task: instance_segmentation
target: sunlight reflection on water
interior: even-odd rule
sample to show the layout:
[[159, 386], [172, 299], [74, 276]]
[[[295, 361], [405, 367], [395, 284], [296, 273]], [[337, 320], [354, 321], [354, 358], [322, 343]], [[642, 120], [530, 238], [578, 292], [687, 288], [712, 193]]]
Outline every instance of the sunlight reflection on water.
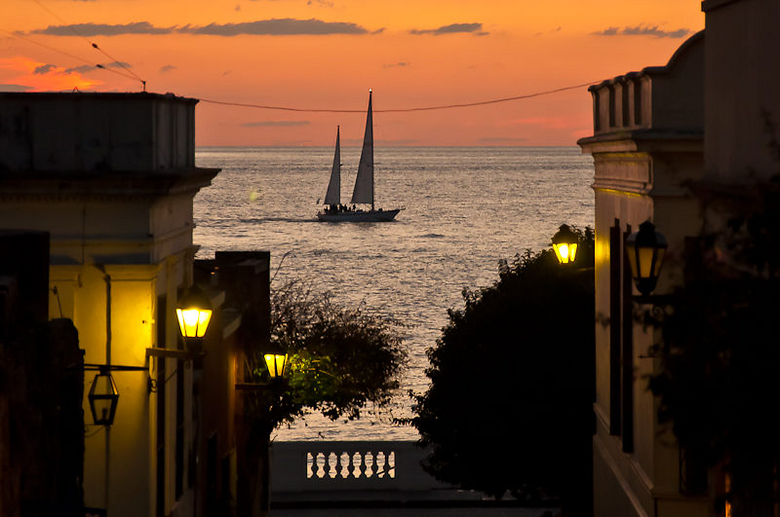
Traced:
[[[577, 148], [392, 148], [375, 150], [377, 207], [406, 207], [392, 223], [319, 223], [315, 218], [317, 199], [324, 196], [332, 161], [332, 148], [199, 148], [196, 154], [197, 166], [223, 168], [211, 186], [195, 196], [195, 243], [201, 246], [198, 258], [212, 257], [215, 250], [271, 250], [271, 275], [278, 269], [272, 288], [291, 278], [311, 278], [319, 289], [331, 292], [335, 300], [349, 307], [363, 303], [411, 324], [406, 341], [411, 361], [391, 416], [410, 416], [408, 390], [423, 391], [427, 386], [425, 350], [434, 344], [447, 320], [446, 308], [461, 306], [461, 289], [491, 285], [497, 278], [498, 259], [509, 259], [528, 248], [535, 250], [545, 247], [560, 224], [593, 225], [594, 204], [592, 159]], [[330, 422], [315, 416], [278, 431], [277, 440], [409, 440], [418, 437], [414, 429], [390, 425], [386, 416], [371, 416], [349, 424]], [[360, 150], [356, 148], [342, 148], [342, 198], [349, 201]]]

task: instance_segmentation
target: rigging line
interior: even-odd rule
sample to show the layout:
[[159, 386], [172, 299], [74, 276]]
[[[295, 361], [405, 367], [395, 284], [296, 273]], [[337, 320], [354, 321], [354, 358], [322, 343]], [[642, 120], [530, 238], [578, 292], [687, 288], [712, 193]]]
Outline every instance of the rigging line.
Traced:
[[110, 55], [99, 47], [96, 43], [91, 43], [92, 47], [100, 52], [110, 59], [119, 66], [131, 74], [132, 76], [143, 84], [144, 92], [146, 88], [146, 81], [140, 78], [132, 69], [127, 66], [122, 62], [117, 60]]
[[59, 16], [44, 5], [38, 0], [32, 0], [39, 6], [57, 19], [74, 34], [82, 38], [90, 44], [92, 48], [96, 49], [110, 59], [119, 66], [128, 72], [136, 79], [142, 83], [144, 91], [146, 90], [146, 81], [142, 79], [133, 71], [123, 63], [117, 60], [104, 51], [95, 43], [88, 38], [77, 31], [72, 24], [69, 24]]
[[129, 79], [135, 79], [135, 78], [118, 70], [109, 68], [103, 65], [94, 63], [81, 57], [75, 55], [62, 50], [36, 41], [18, 34], [12, 33], [2, 30], [0, 32], [9, 36], [12, 37], [18, 38], [29, 43], [40, 46], [54, 52], [60, 53], [69, 57], [100, 69], [102, 69]]
[[[481, 106], [538, 97], [585, 87], [596, 83], [599, 81], [592, 81], [586, 83], [533, 93], [504, 98], [473, 102], [423, 107], [388, 109], [373, 109], [374, 113], [393, 113], [427, 111]], [[358, 110], [354, 109], [312, 109], [242, 103], [222, 101], [200, 98], [201, 102], [227, 106], [286, 111], [312, 113], [365, 113], [365, 109]]]

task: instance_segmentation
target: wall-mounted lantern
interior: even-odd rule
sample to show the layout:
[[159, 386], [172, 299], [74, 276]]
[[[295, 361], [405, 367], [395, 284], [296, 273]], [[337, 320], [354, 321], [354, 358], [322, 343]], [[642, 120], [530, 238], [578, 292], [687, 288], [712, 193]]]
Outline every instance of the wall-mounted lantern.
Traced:
[[93, 380], [88, 396], [89, 403], [93, 419], [94, 425], [104, 425], [108, 426], [112, 425], [118, 404], [119, 394], [108, 366], [101, 366], [98, 373]]
[[636, 288], [644, 295], [648, 297], [656, 286], [666, 250], [668, 246], [667, 240], [660, 232], [656, 231], [655, 226], [648, 220], [639, 225], [639, 231], [630, 234], [626, 240], [626, 249]]
[[551, 239], [553, 248], [560, 264], [569, 264], [575, 261], [578, 244], [578, 236], [570, 229], [568, 225], [563, 224]]
[[[119, 394], [111, 372], [114, 371], [143, 371], [148, 372], [148, 366], [130, 366], [107, 364], [83, 364], [84, 371], [98, 371], [98, 374], [94, 378], [87, 397], [92, 415], [94, 424], [109, 426], [113, 424], [114, 419], [118, 406]], [[148, 378], [148, 388], [151, 392], [151, 382]]]
[[203, 338], [207, 330], [212, 314], [212, 307], [210, 299], [202, 290], [193, 285], [188, 291], [179, 301], [176, 310], [177, 317], [181, 333], [185, 340]]
[[268, 353], [264, 354], [264, 358], [271, 380], [284, 377], [288, 359], [287, 354], [279, 352], [275, 353]]

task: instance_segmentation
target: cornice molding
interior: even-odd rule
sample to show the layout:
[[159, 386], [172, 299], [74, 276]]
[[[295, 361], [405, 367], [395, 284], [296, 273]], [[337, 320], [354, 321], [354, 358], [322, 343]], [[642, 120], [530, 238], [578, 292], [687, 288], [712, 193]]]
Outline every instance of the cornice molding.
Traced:
[[704, 0], [701, 4], [701, 10], [706, 13], [729, 4], [737, 2], [741, 0]]
[[213, 177], [221, 170], [214, 168], [195, 168], [179, 171], [162, 173], [86, 174], [82, 173], [60, 174], [33, 172], [10, 174], [0, 174], [0, 201], [37, 201], [100, 200], [116, 202], [135, 202], [141, 200], [153, 200], [169, 196], [187, 194], [195, 195], [200, 189], [209, 186]]

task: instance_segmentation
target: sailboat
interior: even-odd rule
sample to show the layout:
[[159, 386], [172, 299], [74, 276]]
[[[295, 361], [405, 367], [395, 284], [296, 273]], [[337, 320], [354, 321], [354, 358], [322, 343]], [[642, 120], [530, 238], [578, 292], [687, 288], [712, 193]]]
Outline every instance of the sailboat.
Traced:
[[[375, 208], [374, 191], [373, 129], [372, 102], [372, 93], [369, 89], [369, 99], [366, 126], [362, 150], [350, 207], [340, 204], [340, 171], [341, 167], [340, 158], [340, 128], [337, 127], [337, 135], [333, 165], [324, 202], [325, 208], [317, 214], [318, 220], [329, 222], [384, 222], [393, 220], [402, 208], [387, 210]], [[370, 209], [366, 208], [354, 208], [355, 205], [370, 205]]]

